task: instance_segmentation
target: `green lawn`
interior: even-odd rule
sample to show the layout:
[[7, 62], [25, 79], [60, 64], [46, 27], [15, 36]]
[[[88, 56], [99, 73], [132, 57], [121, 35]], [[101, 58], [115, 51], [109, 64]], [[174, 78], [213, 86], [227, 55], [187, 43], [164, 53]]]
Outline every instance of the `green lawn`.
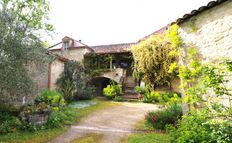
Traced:
[[[52, 129], [40, 130], [36, 132], [26, 132], [24, 131], [12, 133], [4, 135], [0, 135], [0, 143], [39, 143], [46, 142], [59, 135], [65, 132], [69, 127], [67, 126], [62, 128]], [[99, 110], [112, 107], [113, 106], [120, 104], [120, 103], [111, 102], [109, 101], [99, 100], [95, 99], [95, 100], [97, 103], [97, 104], [92, 106], [81, 109], [75, 109], [76, 111], [77, 116], [76, 121], [72, 124], [74, 124], [80, 121], [80, 119], [84, 117], [97, 110]]]
[[148, 131], [148, 133], [135, 133], [130, 135], [124, 139], [123, 140], [122, 142], [125, 143], [170, 143], [171, 138], [170, 137], [168, 134], [162, 133], [155, 133], [151, 131], [154, 131], [154, 129], [148, 125], [146, 125], [145, 120], [141, 120], [143, 121], [138, 122], [136, 126], [135, 125], [135, 130], [142, 131]]
[[149, 133], [143, 134], [144, 133], [140, 133], [138, 134], [134, 134], [130, 135], [127, 139], [128, 140], [124, 142], [126, 143], [170, 143], [170, 137], [166, 134], [153, 133]]

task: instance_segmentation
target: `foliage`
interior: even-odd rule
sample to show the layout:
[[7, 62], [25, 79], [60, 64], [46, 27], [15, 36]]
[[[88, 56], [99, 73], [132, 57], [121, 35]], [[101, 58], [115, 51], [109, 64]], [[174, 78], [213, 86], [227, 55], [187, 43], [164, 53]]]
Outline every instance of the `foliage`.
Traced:
[[122, 85], [113, 83], [112, 81], [108, 86], [107, 84], [107, 87], [103, 89], [103, 94], [109, 99], [114, 99], [118, 96], [122, 95], [123, 94], [122, 89]]
[[[102, 54], [90, 53], [86, 55], [85, 54], [84, 62], [84, 66], [87, 74], [88, 74], [92, 77], [98, 76], [99, 75], [104, 72], [109, 72], [110, 70], [110, 61], [112, 61], [112, 66], [117, 67], [119, 67], [126, 68], [130, 66], [132, 59], [131, 55], [129, 54]], [[120, 64], [122, 63], [126, 63], [128, 64], [127, 67], [124, 67]]]
[[51, 90], [46, 89], [42, 91], [41, 96], [37, 97], [35, 100], [35, 104], [45, 103], [45, 104], [49, 105], [54, 109], [58, 108], [58, 109], [64, 106], [65, 106], [65, 101], [63, 97], [59, 92]]
[[135, 88], [136, 92], [137, 92], [143, 95], [143, 101], [147, 103], [156, 103], [154, 102], [163, 103], [172, 104], [177, 103], [181, 103], [181, 95], [177, 93], [170, 92], [154, 91], [150, 85], [146, 85], [145, 87], [136, 86]]
[[178, 60], [178, 54], [179, 48], [182, 43], [180, 36], [178, 34], [178, 25], [174, 25], [169, 28], [165, 34], [161, 35], [154, 35], [136, 45], [132, 47], [131, 51], [133, 55], [134, 63], [134, 76], [140, 78], [142, 78], [146, 83], [160, 85], [170, 85], [170, 82], [172, 78], [172, 75], [168, 72], [170, 67], [172, 63]]
[[24, 107], [22, 111], [21, 112], [21, 113], [25, 114], [21, 116], [25, 116], [24, 115], [26, 116], [36, 114], [42, 114], [46, 113], [48, 114], [50, 112], [51, 108], [48, 104], [44, 103], [39, 103], [31, 105], [30, 104]]
[[0, 112], [0, 134], [4, 134], [13, 132], [17, 130], [18, 130], [22, 123], [21, 122], [17, 117], [13, 116], [8, 113], [4, 112]]
[[171, 138], [170, 137], [170, 136], [166, 134], [152, 133], [135, 133], [137, 134], [133, 134], [128, 137], [128, 141], [122, 142], [125, 143], [170, 143]]
[[0, 66], [0, 80], [1, 82], [0, 87], [1, 103], [7, 103], [10, 101], [14, 101], [19, 98], [23, 99], [23, 96], [26, 101], [36, 94], [36, 89], [34, 81], [32, 77], [38, 72], [43, 72], [42, 68], [46, 67], [48, 59], [46, 52], [47, 51], [43, 48], [43, 44], [39, 38], [37, 30], [43, 29], [43, 19], [47, 16], [48, 8], [49, 10], [47, 3], [43, 0], [35, 1], [19, 0], [21, 1], [14, 0], [10, 1], [8, 0], [0, 1]]
[[[55, 128], [49, 129], [49, 127], [44, 126], [46, 127], [41, 130], [40, 130], [41, 128], [35, 132], [33, 132], [25, 130], [7, 134], [1, 135], [0, 136], [0, 142], [13, 142], [17, 141], [19, 143], [31, 142], [36, 143], [47, 142], [62, 134], [66, 132], [68, 128], [64, 127], [59, 128]], [[76, 122], [80, 121], [80, 119], [89, 115], [89, 114], [94, 112], [98, 110], [105, 109], [116, 105], [118, 104], [114, 102], [104, 101], [97, 100], [97, 105], [91, 106], [84, 108], [78, 109], [76, 108], [71, 111], [75, 113], [74, 117], [75, 116], [76, 118], [73, 123]], [[62, 112], [61, 110], [60, 112]]]
[[180, 105], [178, 104], [171, 104], [173, 105], [169, 106], [166, 108], [159, 111], [155, 111], [151, 112], [148, 113], [145, 118], [147, 123], [153, 126], [155, 130], [156, 129], [165, 129], [166, 125], [172, 124], [173, 125], [177, 125], [178, 118], [179, 119], [180, 119], [182, 115], [182, 110]]
[[141, 94], [145, 94], [145, 93], [149, 92], [150, 88], [150, 86], [148, 85], [144, 86], [146, 87], [137, 86], [135, 87], [135, 91]]
[[15, 19], [16, 19], [22, 23], [31, 30], [35, 31], [38, 30], [44, 30], [47, 32], [54, 30], [52, 25], [48, 23], [49, 17], [49, 4], [47, 0], [39, 0], [35, 1], [31, 0], [4, 0], [0, 2], [0, 10], [6, 11], [8, 13], [12, 13], [10, 14], [15, 15]]
[[20, 131], [3, 135], [0, 135], [0, 142], [5, 143], [11, 143], [15, 142], [20, 143], [30, 142], [37, 143], [47, 142], [60, 135], [66, 131], [68, 130], [65, 128], [58, 128], [54, 129], [39, 130], [35, 133], [36, 132], [26, 131]]
[[65, 107], [62, 111], [54, 112], [52, 112], [49, 118], [47, 125], [48, 128], [57, 128], [61, 127], [65, 125], [69, 125], [73, 123], [76, 119], [78, 116], [78, 115], [75, 110], [74, 108]]
[[231, 123], [225, 120], [221, 119], [217, 119], [213, 118], [214, 116], [212, 112], [204, 109], [205, 110], [199, 111], [192, 111], [188, 116], [184, 116], [182, 120], [180, 121], [179, 126], [177, 129], [174, 127], [169, 127], [169, 131], [174, 143], [192, 142], [195, 143], [201, 142], [214, 143], [228, 143], [232, 142], [232, 128]]
[[79, 94], [75, 93], [74, 95], [76, 100], [88, 100], [93, 98], [94, 96], [94, 94], [93, 94], [95, 91], [95, 87], [94, 87], [90, 85], [85, 85], [87, 86], [78, 93]]
[[[228, 143], [232, 141], [232, 129], [231, 125], [232, 121], [231, 115], [231, 88], [228, 83], [228, 77], [231, 73], [230, 72], [231, 63], [228, 59], [223, 62], [216, 63], [212, 64], [201, 64], [201, 57], [198, 52], [196, 48], [191, 47], [187, 49], [187, 55], [184, 60], [183, 66], [179, 66], [179, 76], [182, 81], [181, 88], [183, 89], [185, 97], [184, 98], [185, 103], [188, 105], [190, 112], [178, 123], [181, 125], [176, 128], [171, 127], [171, 134], [173, 137], [173, 142], [181, 143], [184, 142], [206, 142], [213, 143], [217, 142]], [[229, 106], [222, 105], [220, 97], [225, 96], [229, 97]], [[201, 105], [201, 110], [198, 109], [199, 105]]]
[[76, 99], [87, 99], [92, 98], [93, 92], [94, 92], [94, 88], [87, 83], [89, 79], [88, 75], [85, 72], [84, 68], [79, 62], [75, 61], [70, 61], [66, 63], [65, 62], [65, 67], [63, 72], [60, 77], [57, 81], [56, 83], [58, 87], [58, 91], [60, 91], [63, 95], [66, 101], [70, 102], [71, 100]]

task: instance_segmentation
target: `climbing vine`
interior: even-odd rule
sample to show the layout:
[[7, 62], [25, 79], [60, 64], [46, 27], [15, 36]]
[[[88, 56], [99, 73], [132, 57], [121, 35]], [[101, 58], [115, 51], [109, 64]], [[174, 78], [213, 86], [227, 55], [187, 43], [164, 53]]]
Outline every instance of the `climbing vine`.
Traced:
[[[112, 69], [110, 68], [115, 68], [119, 67], [124, 68], [129, 68], [132, 60], [131, 56], [132, 55], [128, 53], [124, 54], [102, 54], [90, 53], [86, 55], [85, 54], [84, 62], [84, 66], [87, 74], [88, 74], [93, 77], [96, 76], [100, 75], [101, 73], [108, 72]], [[128, 65], [126, 66], [121, 63], [125, 63]]]
[[134, 76], [143, 80], [147, 83], [149, 84], [164, 85], [170, 85], [170, 82], [173, 77], [173, 75], [169, 73], [169, 67], [176, 61], [178, 61], [179, 52], [179, 48], [182, 44], [182, 40], [178, 34], [178, 28], [180, 28], [176, 25], [172, 25], [166, 32], [165, 34], [154, 35], [132, 47], [131, 51], [133, 55], [134, 63]]

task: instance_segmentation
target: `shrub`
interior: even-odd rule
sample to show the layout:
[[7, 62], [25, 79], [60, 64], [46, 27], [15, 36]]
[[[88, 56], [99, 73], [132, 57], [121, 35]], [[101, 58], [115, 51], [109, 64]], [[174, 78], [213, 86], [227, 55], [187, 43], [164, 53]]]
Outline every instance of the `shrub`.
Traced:
[[115, 84], [111, 82], [108, 86], [107, 84], [107, 87], [103, 89], [103, 94], [109, 99], [114, 99], [114, 98], [123, 94], [122, 90], [122, 86], [119, 84]]
[[93, 92], [94, 94], [95, 91], [95, 87], [91, 86], [85, 86], [79, 93], [75, 92], [77, 93], [74, 93], [74, 98], [77, 100], [85, 100], [92, 99], [94, 96]]
[[180, 125], [176, 128], [170, 126], [168, 129], [171, 136], [172, 136], [173, 140], [174, 143], [183, 143], [187, 142], [198, 143], [202, 142], [203, 143], [231, 143], [232, 141], [232, 126], [230, 121], [230, 123], [227, 121], [222, 119], [216, 118], [211, 118], [210, 112], [206, 110], [201, 110], [203, 111], [192, 111], [188, 116], [182, 117], [184, 118], [180, 121]]
[[143, 97], [143, 101], [146, 103], [152, 103], [157, 102], [157, 98], [161, 96], [159, 92], [152, 91], [150, 92], [145, 92], [144, 96]]
[[176, 125], [178, 120], [182, 115], [182, 111], [181, 106], [177, 104], [172, 104], [174, 105], [169, 106], [166, 108], [159, 111], [156, 111], [150, 112], [146, 115], [145, 120], [146, 118], [146, 123], [152, 126], [153, 128], [158, 129], [165, 129], [166, 125], [173, 124], [171, 125]]
[[74, 108], [66, 107], [64, 108], [63, 109], [63, 110], [56, 112], [52, 112], [50, 116], [49, 117], [48, 122], [46, 126], [48, 128], [56, 128], [61, 127], [65, 125], [69, 125], [76, 120], [76, 119], [78, 115], [75, 110]]
[[93, 87], [87, 84], [87, 81], [89, 81], [89, 77], [85, 72], [85, 70], [81, 63], [77, 61], [70, 61], [66, 63], [65, 62], [65, 67], [63, 72], [60, 77], [57, 81], [56, 83], [58, 87], [58, 90], [63, 94], [65, 99], [67, 102], [71, 102], [74, 99], [89, 99], [93, 97], [94, 89]]
[[141, 94], [144, 94], [149, 92], [148, 87], [147, 89], [147, 85], [146, 87], [136, 86], [135, 89], [135, 91]]
[[65, 101], [62, 95], [60, 95], [62, 94], [56, 91], [46, 89], [42, 91], [41, 96], [39, 96], [39, 97], [35, 99], [35, 104], [44, 103], [50, 105], [52, 107], [63, 107], [65, 105]]
[[0, 112], [0, 134], [4, 134], [16, 131], [18, 129], [19, 129], [22, 124], [21, 122], [17, 117], [13, 116], [8, 113], [4, 112]]
[[116, 96], [113, 100], [117, 102], [119, 102], [123, 101], [123, 98], [119, 96]]

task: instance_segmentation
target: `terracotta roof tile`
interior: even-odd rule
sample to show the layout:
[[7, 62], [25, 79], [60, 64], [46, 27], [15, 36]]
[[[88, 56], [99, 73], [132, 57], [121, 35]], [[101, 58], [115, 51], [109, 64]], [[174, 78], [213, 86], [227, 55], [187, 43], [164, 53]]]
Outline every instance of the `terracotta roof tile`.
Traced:
[[103, 54], [116, 53], [124, 53], [129, 52], [129, 50], [134, 43], [120, 43], [122, 44], [117, 44], [105, 45], [91, 46], [90, 48], [94, 50], [95, 53], [99, 54]]
[[179, 18], [174, 22], [170, 23], [172, 24], [176, 23], [179, 24], [185, 21], [198, 14], [209, 9], [221, 4], [227, 1], [230, 1], [228, 0], [216, 0], [214, 1], [210, 1], [206, 6], [202, 6], [199, 8], [195, 10], [193, 10], [189, 13], [184, 15], [183, 17]]

